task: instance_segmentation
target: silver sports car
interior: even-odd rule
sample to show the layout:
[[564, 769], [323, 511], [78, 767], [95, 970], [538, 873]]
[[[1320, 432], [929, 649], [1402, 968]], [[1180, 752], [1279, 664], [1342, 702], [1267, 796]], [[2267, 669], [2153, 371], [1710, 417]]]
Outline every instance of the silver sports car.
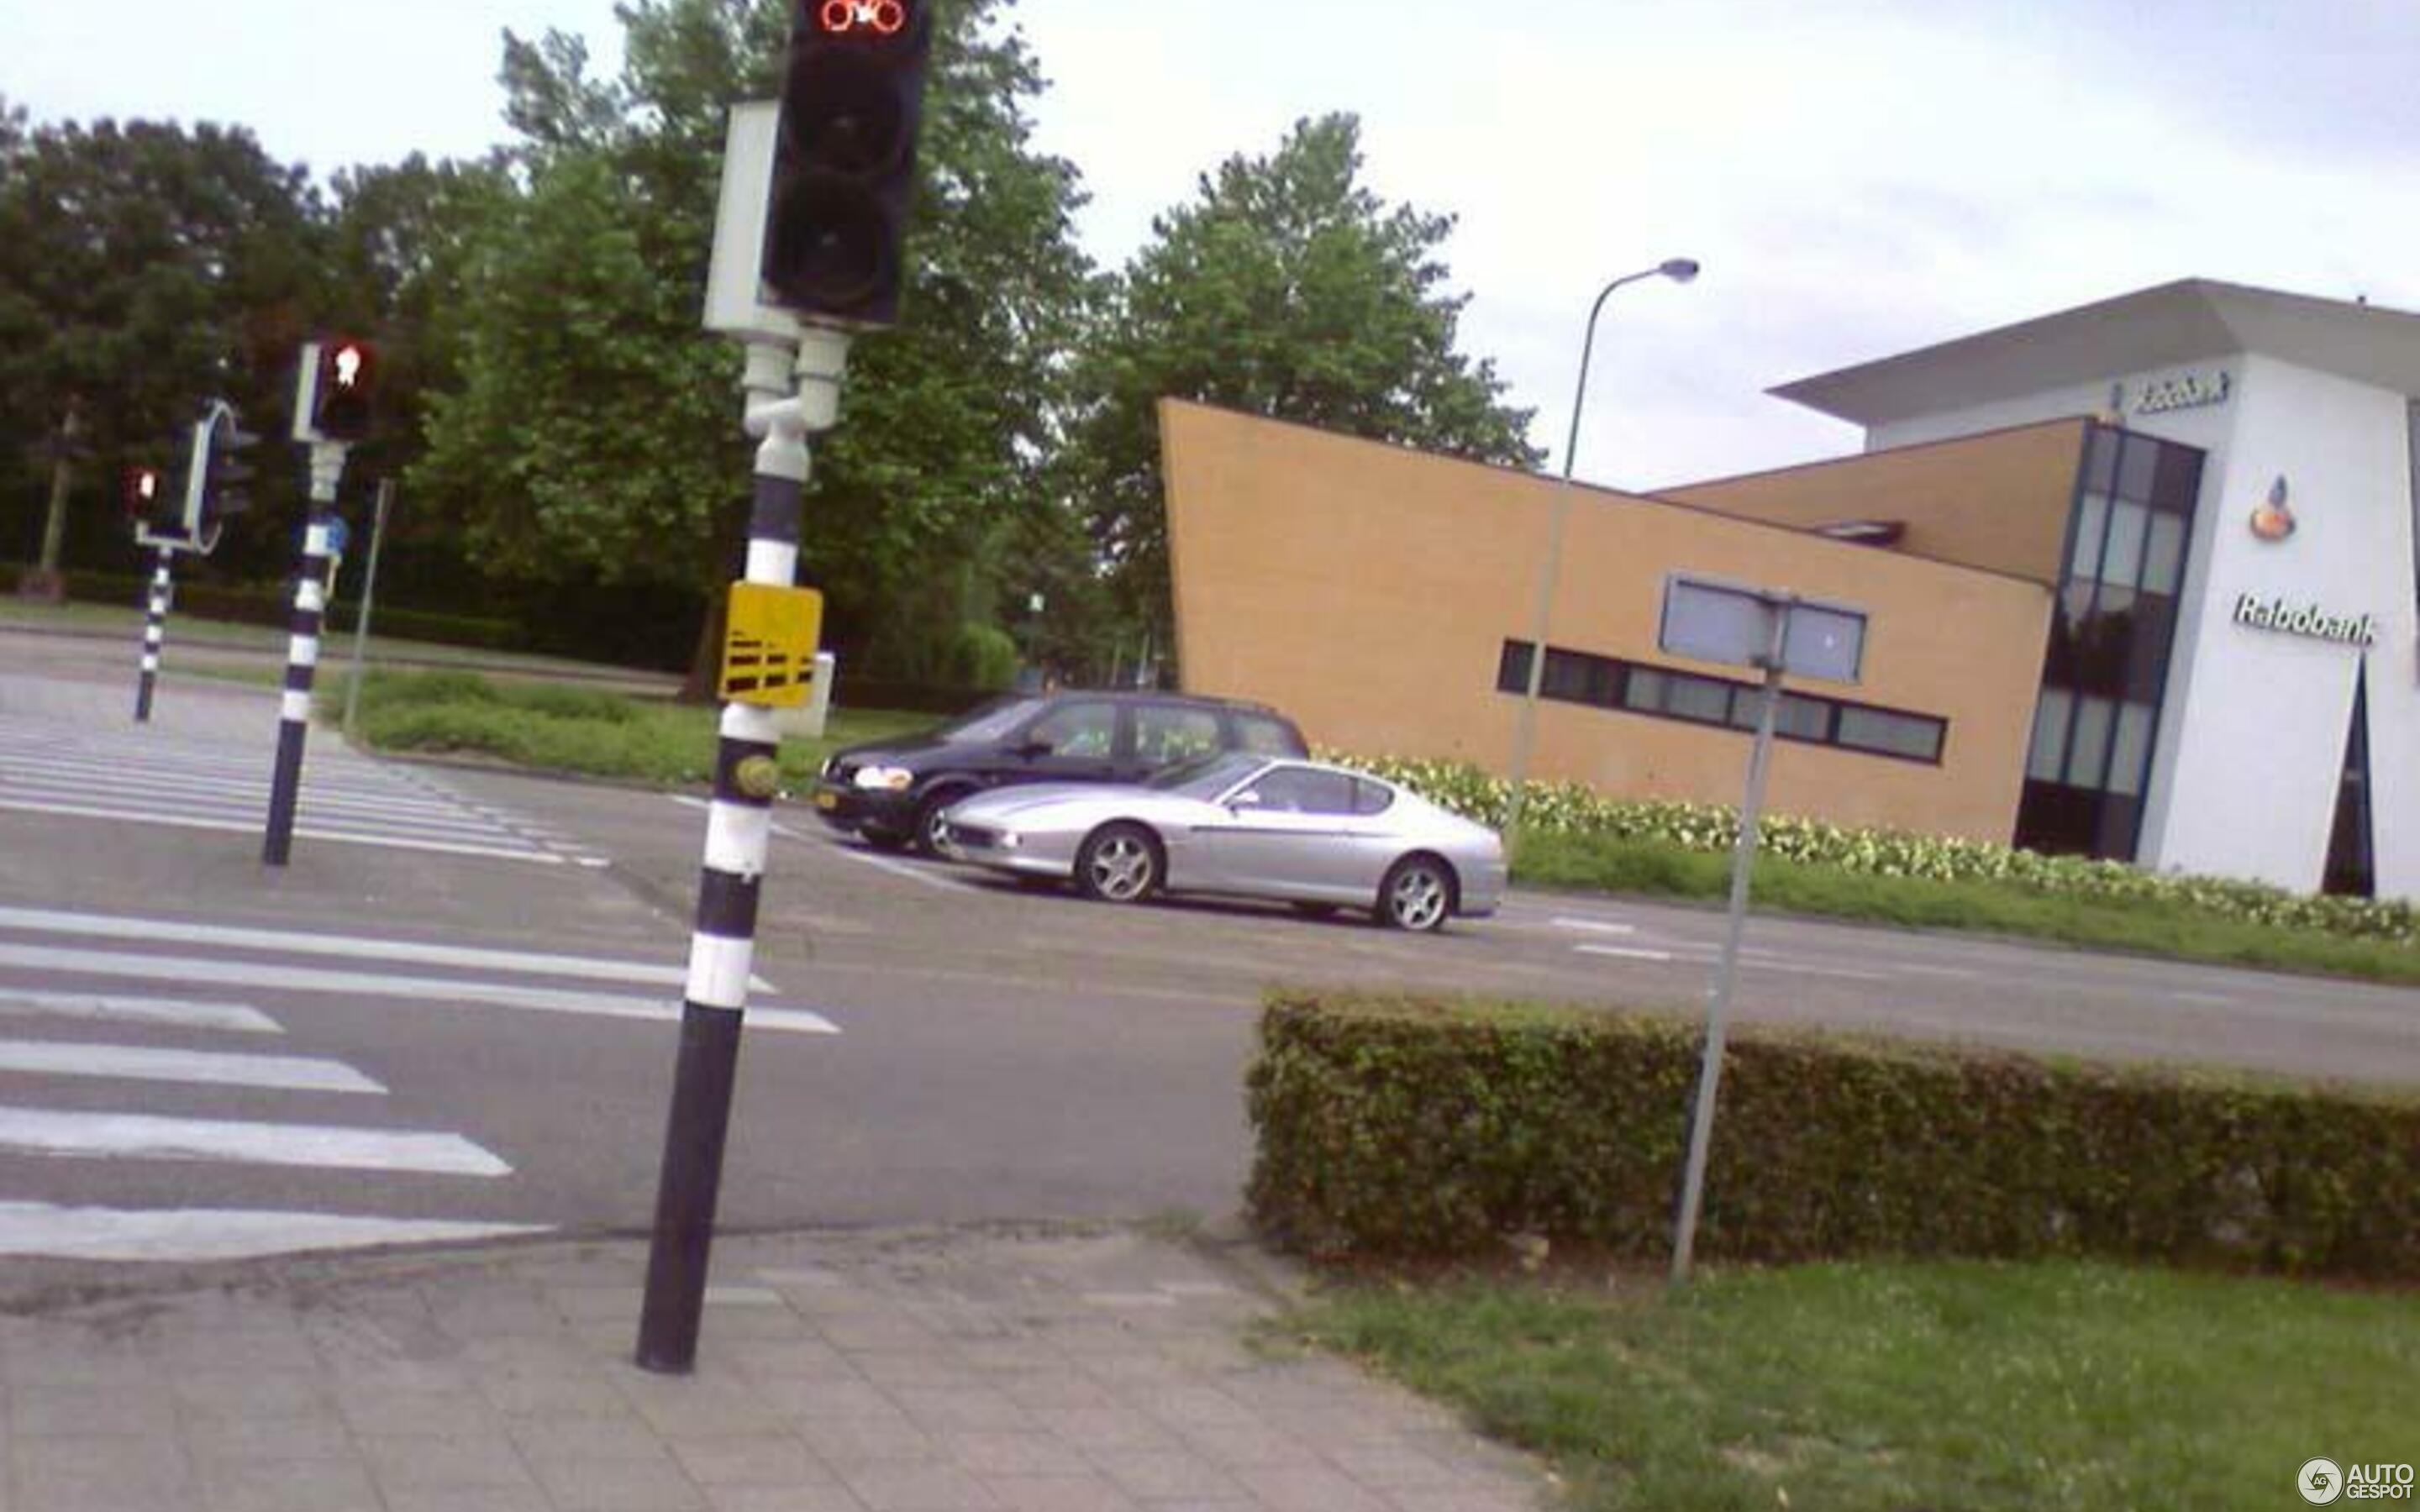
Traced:
[[945, 848], [956, 858], [1022, 876], [1073, 881], [1087, 897], [1130, 903], [1159, 891], [1238, 895], [1282, 900], [1311, 914], [1349, 906], [1373, 909], [1382, 921], [1405, 930], [1435, 931], [1450, 917], [1495, 913], [1507, 880], [1499, 836], [1389, 782], [1362, 773], [1304, 761], [1228, 752], [1168, 768], [1142, 785], [1042, 784], [997, 789], [956, 803], [943, 814]]

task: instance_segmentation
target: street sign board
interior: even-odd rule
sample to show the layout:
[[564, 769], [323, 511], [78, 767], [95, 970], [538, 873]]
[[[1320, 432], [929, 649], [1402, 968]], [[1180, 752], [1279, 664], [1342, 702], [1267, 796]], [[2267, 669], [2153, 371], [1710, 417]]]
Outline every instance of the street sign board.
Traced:
[[1852, 684], [1859, 681], [1867, 617], [1863, 609], [1681, 574], [1668, 577], [1659, 631], [1658, 647], [1669, 654], [1712, 662], [1762, 668], [1768, 665], [1775, 641], [1775, 615], [1782, 616], [1781, 670], [1792, 675]]
[[727, 701], [776, 707], [796, 707], [807, 702], [820, 633], [822, 597], [815, 590], [742, 581], [731, 585], [719, 695]]

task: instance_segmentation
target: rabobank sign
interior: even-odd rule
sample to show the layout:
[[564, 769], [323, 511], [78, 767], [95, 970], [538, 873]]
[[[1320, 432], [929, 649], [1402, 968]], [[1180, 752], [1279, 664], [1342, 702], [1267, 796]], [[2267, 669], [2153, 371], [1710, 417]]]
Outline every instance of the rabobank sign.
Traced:
[[2374, 615], [2350, 616], [2331, 613], [2315, 604], [2296, 605], [2282, 597], [2264, 600], [2254, 594], [2242, 594], [2236, 600], [2233, 617], [2237, 625], [2367, 648], [2376, 643], [2377, 631]]

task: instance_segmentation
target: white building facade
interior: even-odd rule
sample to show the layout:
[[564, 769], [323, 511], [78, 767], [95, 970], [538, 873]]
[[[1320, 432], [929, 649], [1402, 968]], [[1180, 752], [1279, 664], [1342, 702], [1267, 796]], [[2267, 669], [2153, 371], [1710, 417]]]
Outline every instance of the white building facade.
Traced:
[[[2153, 868], [2264, 880], [2291, 888], [2420, 898], [2420, 316], [2193, 279], [1785, 386], [1776, 393], [1865, 426], [1871, 452], [2080, 415], [2102, 421], [2071, 513], [2058, 621], [2040, 698], [2020, 843], [2031, 828]], [[2118, 671], [2074, 674], [2115, 641]]]

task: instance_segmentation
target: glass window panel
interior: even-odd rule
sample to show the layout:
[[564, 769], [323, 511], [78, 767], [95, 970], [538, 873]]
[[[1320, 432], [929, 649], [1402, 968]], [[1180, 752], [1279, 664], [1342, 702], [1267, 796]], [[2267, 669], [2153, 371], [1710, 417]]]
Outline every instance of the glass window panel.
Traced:
[[1346, 814], [1355, 811], [1355, 780], [1345, 774], [1297, 767], [1279, 767], [1269, 772], [1253, 784], [1263, 810], [1313, 814]]
[[1237, 717], [1241, 750], [1254, 754], [1272, 755], [1299, 755], [1304, 753], [1302, 742], [1291, 725], [1280, 719], [1264, 716], [1245, 714]]
[[1780, 735], [1807, 741], [1822, 742], [1830, 739], [1832, 705], [1828, 701], [1785, 693], [1777, 713], [1776, 731]]
[[2074, 728], [2065, 781], [2073, 786], [2091, 788], [2102, 786], [2115, 706], [2114, 700], [2086, 695], [2077, 703], [2073, 722]]
[[2138, 796], [2143, 790], [2154, 716], [2151, 704], [2130, 702], [2119, 705], [2106, 786], [2110, 792]]
[[1135, 740], [1137, 760], [1156, 765], [1167, 764], [1220, 750], [1222, 744], [1219, 717], [1215, 711], [1190, 707], [1144, 704], [1135, 710]]
[[2113, 489], [2116, 479], [2118, 451], [2120, 438], [2118, 432], [2102, 426], [2094, 426], [2090, 433], [2085, 467], [2085, 486], [2089, 490], [2105, 494]]
[[2141, 585], [2146, 592], [2174, 596], [2179, 592], [2186, 528], [2186, 517], [2176, 514], [2157, 513], [2150, 519], [2144, 559]]
[[1567, 701], [1584, 701], [1588, 683], [1590, 658], [1579, 654], [1548, 647], [1542, 685], [1542, 696]]
[[1839, 707], [1837, 741], [1842, 747], [1933, 761], [1939, 757], [1945, 726], [1941, 720], [1845, 704]]
[[1095, 702], [1065, 705], [1030, 726], [1023, 740], [1047, 747], [1053, 755], [1075, 757], [1108, 757], [1112, 753], [1117, 717], [1116, 704]]
[[1736, 727], [1750, 731], [1755, 729], [1761, 717], [1761, 687], [1734, 687], [1730, 702], [1730, 722]]
[[1668, 674], [1666, 710], [1677, 717], [1715, 723], [1728, 722], [1731, 685], [1722, 681], [1688, 675]]
[[2040, 695], [2025, 775], [2031, 779], [2055, 782], [2060, 779], [2073, 697], [2065, 688], [2044, 688]]
[[1530, 643], [1508, 640], [1504, 644], [1499, 663], [1497, 689], [1504, 692], [1526, 693], [1531, 649]]
[[2121, 501], [2115, 503], [2110, 512], [2107, 533], [2107, 547], [2098, 576], [2105, 582], [2133, 587], [2141, 573], [2149, 511], [2142, 504]]
[[2081, 497], [2077, 509], [2073, 558], [2069, 568], [2069, 577], [2088, 579], [2098, 576], [2109, 501], [2105, 495], [2088, 492]]
[[2128, 437], [2120, 454], [2116, 493], [2125, 499], [2146, 502], [2152, 498], [2161, 447], [2142, 437]]
[[2158, 447], [2159, 460], [2154, 483], [2152, 502], [2156, 509], [2189, 516], [2195, 510], [2204, 455], [2196, 449], [2176, 444], [2163, 444]]
[[1354, 784], [1355, 813], [1362, 815], [1373, 815], [1386, 812], [1392, 805], [1396, 796], [1392, 789], [1381, 783], [1364, 779], [1356, 779]]
[[1631, 667], [1625, 680], [1623, 702], [1628, 708], [1649, 712], [1662, 711], [1668, 674], [1658, 670], [1642, 667]]

